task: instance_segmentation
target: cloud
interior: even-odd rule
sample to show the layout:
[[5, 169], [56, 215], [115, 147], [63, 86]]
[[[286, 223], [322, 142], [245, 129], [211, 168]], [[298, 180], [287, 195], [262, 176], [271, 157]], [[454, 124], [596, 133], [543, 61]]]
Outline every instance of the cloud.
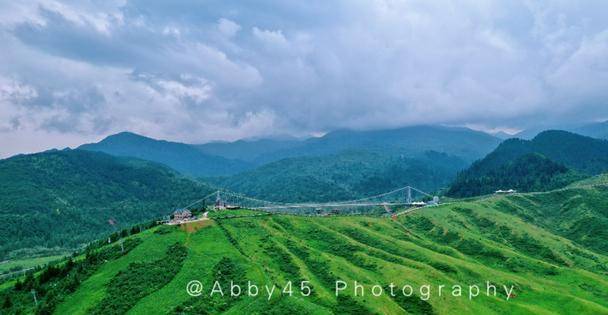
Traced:
[[217, 24], [218, 29], [220, 32], [228, 37], [232, 37], [236, 35], [236, 33], [240, 31], [241, 30], [241, 26], [233, 21], [230, 20], [225, 18], [220, 18], [218, 21], [218, 26]]
[[[365, 2], [316, 0], [303, 2], [180, 1], [176, 3], [133, 0], [90, 2], [42, 0], [22, 2], [0, 2], [0, 39], [3, 43], [0, 68], [0, 146], [5, 156], [26, 149], [35, 150], [97, 139], [115, 131], [130, 130], [154, 137], [193, 142], [279, 134], [308, 135], [339, 128], [383, 128], [422, 123], [481, 126], [486, 129], [517, 130], [531, 126], [608, 118], [608, 21], [604, 16], [608, 9], [606, 2], [492, 1], [375, 1]], [[14, 142], [31, 142], [26, 146]], [[47, 133], [52, 141], [43, 138]]]
[[287, 41], [283, 34], [281, 30], [272, 31], [270, 30], [261, 30], [257, 27], [253, 27], [252, 32], [255, 37], [260, 40], [268, 44], [273, 45], [281, 46], [287, 44]]

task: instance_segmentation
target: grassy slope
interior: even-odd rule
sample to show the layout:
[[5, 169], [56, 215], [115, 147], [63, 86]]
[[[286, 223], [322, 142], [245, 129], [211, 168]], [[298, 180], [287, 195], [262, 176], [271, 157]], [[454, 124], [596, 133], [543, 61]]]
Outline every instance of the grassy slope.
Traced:
[[534, 224], [542, 227], [558, 235], [565, 237], [601, 254], [608, 255], [608, 208], [606, 208], [608, 191], [608, 174], [591, 178], [571, 185], [565, 189], [561, 189], [545, 193], [520, 194], [509, 196], [497, 202], [496, 208], [504, 212], [514, 214]]
[[[305, 298], [297, 297], [277, 299], [268, 304], [263, 298], [239, 300], [229, 309], [228, 313], [258, 312], [265, 313], [286, 299], [294, 313], [329, 313], [337, 304], [327, 277], [358, 281], [368, 284], [384, 283], [439, 284], [483, 284], [487, 279], [499, 284], [514, 284], [517, 297], [507, 302], [502, 298], [479, 297], [470, 301], [465, 297], [458, 298], [434, 295], [429, 302], [436, 313], [527, 314], [608, 313], [608, 280], [607, 271], [608, 257], [591, 246], [574, 243], [564, 227], [559, 228], [539, 219], [534, 226], [522, 214], [514, 215], [504, 205], [520, 198], [558, 202], [555, 196], [558, 192], [489, 198], [424, 209], [412, 215], [400, 217], [398, 222], [385, 218], [357, 217], [336, 217], [316, 218], [285, 216], [228, 219], [215, 223], [189, 235], [176, 227], [171, 233], [162, 235], [148, 231], [139, 235], [145, 241], [126, 256], [106, 264], [92, 277], [87, 280], [55, 312], [59, 314], [83, 314], [103, 298], [107, 283], [131, 262], [157, 260], [171, 243], [178, 241], [188, 246], [188, 256], [182, 269], [165, 287], [138, 301], [130, 314], [168, 314], [178, 305], [192, 300], [184, 291], [186, 283], [194, 279], [202, 281], [207, 289], [211, 286], [213, 266], [224, 257], [229, 257], [246, 270], [247, 279], [260, 283], [283, 283], [287, 280], [310, 279], [317, 296]], [[354, 299], [376, 313], [405, 313], [404, 309], [387, 297], [367, 297]], [[528, 204], [527, 211], [540, 211], [550, 207], [540, 207], [538, 202]], [[608, 192], [600, 189], [599, 193], [606, 200]], [[404, 308], [416, 314], [410, 305]]]
[[0, 274], [5, 272], [7, 273], [13, 270], [17, 270], [17, 271], [47, 264], [54, 261], [58, 261], [65, 257], [65, 255], [52, 255], [50, 256], [45, 256], [29, 258], [24, 259], [8, 260], [0, 262]]

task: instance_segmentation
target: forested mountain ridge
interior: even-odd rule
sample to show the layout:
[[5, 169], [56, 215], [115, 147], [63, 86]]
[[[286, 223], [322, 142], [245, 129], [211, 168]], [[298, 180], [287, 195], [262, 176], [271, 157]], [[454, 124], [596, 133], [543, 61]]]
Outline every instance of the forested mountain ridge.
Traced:
[[292, 139], [275, 139], [241, 140], [230, 142], [212, 142], [204, 144], [189, 144], [157, 140], [128, 132], [119, 133], [108, 137], [97, 143], [86, 144], [79, 147], [81, 149], [99, 151], [118, 156], [129, 156], [162, 163], [185, 174], [196, 176], [222, 176], [235, 174], [271, 162], [287, 158], [331, 155], [350, 150], [366, 150], [385, 153], [389, 155], [402, 154], [410, 156], [430, 151], [442, 152], [470, 162], [482, 157], [495, 148], [500, 143], [500, 139], [485, 133], [461, 127], [429, 126], [422, 125], [393, 129], [361, 131], [351, 130], [339, 130], [330, 132], [320, 137], [309, 138], [304, 140]]
[[566, 186], [574, 181], [582, 179], [586, 176], [571, 170], [559, 163], [554, 162], [544, 156], [537, 153], [527, 153], [512, 160], [482, 172], [474, 169], [474, 167], [459, 174], [455, 181], [451, 185], [446, 195], [458, 197], [466, 197], [490, 194], [498, 190], [514, 189], [521, 192], [544, 191], [558, 188]]
[[290, 139], [260, 139], [256, 140], [239, 140], [232, 142], [213, 142], [202, 144], [191, 145], [205, 154], [215, 155], [231, 159], [241, 160], [258, 165], [266, 161], [271, 161], [281, 159], [281, 155], [274, 156], [277, 152], [281, 152], [298, 147], [304, 144], [306, 140]]
[[330, 132], [321, 137], [307, 139], [299, 145], [287, 149], [276, 151], [266, 155], [261, 155], [257, 160], [264, 161], [273, 161], [287, 157], [318, 156], [336, 154], [346, 150], [369, 150], [391, 154], [403, 154], [411, 156], [429, 151], [434, 151], [448, 154], [470, 162], [482, 157], [495, 148], [500, 143], [500, 139], [485, 133], [466, 128], [424, 125], [391, 129], [362, 131], [350, 130], [339, 130]]
[[490, 193], [498, 189], [518, 189], [522, 191], [542, 191], [564, 186], [587, 175], [595, 175], [608, 171], [608, 141], [588, 137], [565, 131], [550, 130], [539, 133], [533, 140], [511, 139], [506, 140], [484, 158], [474, 163], [466, 170], [459, 174], [449, 190], [447, 195], [462, 197]]
[[80, 146], [79, 149], [85, 150], [102, 152], [116, 156], [133, 157], [160, 163], [164, 164], [184, 174], [194, 176], [214, 176], [234, 174], [251, 168], [253, 166], [246, 162], [225, 158], [220, 156], [205, 154], [191, 145], [187, 144], [154, 139], [128, 132], [122, 132], [108, 137], [97, 143], [85, 144]]
[[320, 156], [289, 158], [267, 164], [253, 170], [233, 176], [205, 179], [219, 186], [251, 196], [274, 201], [322, 201], [345, 200], [364, 197], [386, 192], [403, 186], [412, 185], [429, 192], [433, 192], [448, 185], [457, 172], [468, 165], [462, 159], [442, 153], [430, 151], [411, 157], [368, 151], [348, 150], [337, 154]]
[[210, 192], [211, 188], [203, 184], [187, 179], [165, 166], [151, 162], [115, 157], [102, 153], [79, 150], [64, 150], [17, 156], [0, 161], [0, 220], [5, 228], [0, 229], [0, 258], [15, 250], [32, 250], [46, 248], [72, 248], [92, 240], [115, 229], [107, 221], [111, 219], [119, 226], [126, 226], [168, 214], [176, 207], [181, 206]]

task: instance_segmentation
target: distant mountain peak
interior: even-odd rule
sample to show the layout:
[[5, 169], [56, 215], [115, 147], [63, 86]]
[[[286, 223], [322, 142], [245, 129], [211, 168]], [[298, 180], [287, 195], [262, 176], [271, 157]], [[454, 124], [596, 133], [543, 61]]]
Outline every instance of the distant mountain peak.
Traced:
[[135, 139], [139, 140], [160, 141], [166, 141], [164, 140], [159, 140], [130, 131], [124, 131], [114, 134], [110, 135], [101, 140], [101, 142], [105, 141], [126, 140], [135, 140]]
[[97, 151], [116, 156], [120, 156], [133, 157], [156, 162], [164, 164], [182, 173], [196, 177], [203, 176], [214, 176], [234, 174], [251, 168], [249, 163], [204, 153], [199, 150], [193, 145], [154, 139], [131, 132], [125, 131], [107, 137], [99, 142], [82, 145], [79, 149], [91, 151]]

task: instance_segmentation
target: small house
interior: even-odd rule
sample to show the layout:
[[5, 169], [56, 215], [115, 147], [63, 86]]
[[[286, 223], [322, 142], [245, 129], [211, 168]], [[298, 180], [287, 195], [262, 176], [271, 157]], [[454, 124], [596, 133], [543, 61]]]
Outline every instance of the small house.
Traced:
[[499, 190], [495, 191], [495, 194], [511, 194], [516, 193], [516, 190], [512, 189], [508, 189], [510, 190]]
[[181, 210], [176, 210], [173, 214], [175, 222], [176, 221], [184, 221], [189, 220], [192, 218], [192, 214], [190, 210], [184, 209], [179, 209]]

